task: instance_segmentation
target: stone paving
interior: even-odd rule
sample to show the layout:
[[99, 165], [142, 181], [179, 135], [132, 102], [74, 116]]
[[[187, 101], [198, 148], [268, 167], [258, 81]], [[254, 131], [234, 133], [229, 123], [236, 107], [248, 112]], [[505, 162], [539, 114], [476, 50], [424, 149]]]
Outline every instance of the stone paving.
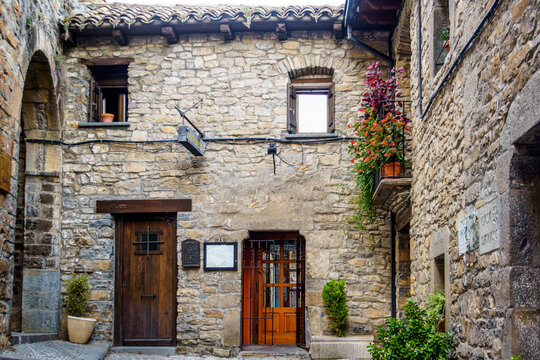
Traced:
[[[223, 358], [212, 356], [204, 356], [200, 357], [196, 356], [176, 355], [169, 356], [165, 355], [159, 355], [137, 354], [121, 352], [109, 352], [105, 358], [107, 360], [163, 360], [222, 360], [226, 358]], [[231, 360], [235, 360], [239, 359], [235, 357], [233, 358], [227, 358], [227, 359]]]
[[88, 345], [84, 345], [76, 344], [65, 341], [56, 340], [54, 341], [48, 341], [33, 343], [15, 345], [9, 349], [0, 351], [0, 360], [8, 359], [27, 360], [33, 359], [38, 360], [72, 360], [76, 359], [85, 360], [102, 360], [108, 348], [108, 343], [92, 343]]

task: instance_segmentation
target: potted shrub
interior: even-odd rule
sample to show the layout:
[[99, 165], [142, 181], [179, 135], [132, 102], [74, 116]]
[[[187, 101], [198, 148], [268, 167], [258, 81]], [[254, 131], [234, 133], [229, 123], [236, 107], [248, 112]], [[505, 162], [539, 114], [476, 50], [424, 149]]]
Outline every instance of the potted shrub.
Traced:
[[82, 317], [87, 311], [89, 296], [90, 296], [91, 288], [88, 278], [88, 274], [84, 273], [78, 275], [72, 274], [69, 279], [64, 280], [67, 292], [66, 301], [67, 308], [69, 313], [67, 323], [69, 341], [75, 343], [86, 344], [90, 338], [94, 329], [96, 321], [95, 319]]
[[450, 34], [450, 27], [448, 26], [444, 28], [441, 34], [441, 40], [444, 44], [444, 48], [447, 55], [448, 54], [450, 50], [450, 44], [449, 40]]
[[373, 212], [371, 204], [373, 189], [374, 175], [382, 167], [384, 176], [399, 176], [401, 172], [401, 166], [404, 159], [404, 153], [399, 151], [405, 140], [405, 131], [409, 130], [406, 125], [408, 121], [399, 110], [400, 103], [395, 101], [400, 85], [399, 80], [403, 75], [404, 69], [392, 69], [392, 75], [390, 79], [384, 79], [378, 61], [367, 68], [364, 84], [364, 91], [361, 106], [361, 117], [351, 125], [358, 140], [353, 140], [349, 148], [349, 153], [352, 157], [351, 161], [354, 165], [354, 172], [359, 195], [355, 200], [358, 205], [358, 212], [354, 219], [360, 224], [363, 218], [373, 219]]
[[346, 306], [346, 299], [345, 284], [344, 280], [330, 280], [324, 287], [322, 293], [322, 298], [326, 306], [330, 319], [330, 327], [336, 332], [339, 337], [345, 336], [346, 332], [346, 322], [348, 317], [349, 311]]

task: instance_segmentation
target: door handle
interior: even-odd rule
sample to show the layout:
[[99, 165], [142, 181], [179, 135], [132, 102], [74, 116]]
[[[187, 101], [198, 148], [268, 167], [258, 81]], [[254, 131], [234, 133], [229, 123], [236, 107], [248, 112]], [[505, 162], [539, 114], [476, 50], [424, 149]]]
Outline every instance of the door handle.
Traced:
[[152, 299], [156, 298], [156, 295], [141, 295], [141, 298], [152, 298]]

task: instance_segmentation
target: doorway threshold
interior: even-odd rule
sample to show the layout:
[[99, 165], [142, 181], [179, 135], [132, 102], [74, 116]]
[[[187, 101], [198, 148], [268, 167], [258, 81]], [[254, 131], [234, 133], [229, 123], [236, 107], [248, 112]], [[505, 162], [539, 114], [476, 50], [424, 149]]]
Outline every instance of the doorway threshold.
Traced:
[[176, 355], [176, 348], [171, 346], [114, 346], [109, 350], [112, 352], [135, 353], [149, 355], [166, 355], [164, 356]]
[[243, 345], [238, 359], [260, 358], [258, 357], [275, 358], [298, 359], [310, 359], [309, 352], [306, 350], [301, 348], [294, 345]]

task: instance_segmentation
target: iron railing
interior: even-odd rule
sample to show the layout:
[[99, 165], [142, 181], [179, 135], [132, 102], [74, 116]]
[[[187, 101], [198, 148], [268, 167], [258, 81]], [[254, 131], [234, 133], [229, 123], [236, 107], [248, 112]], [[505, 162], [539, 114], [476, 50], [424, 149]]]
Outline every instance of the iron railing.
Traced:
[[[401, 127], [401, 137], [402, 141], [396, 146], [397, 148], [399, 161], [394, 161], [383, 163], [374, 175], [373, 192], [375, 191], [382, 180], [386, 178], [403, 178], [410, 177], [410, 171], [407, 165], [407, 160], [408, 156], [406, 150], [411, 140], [407, 138], [408, 134], [406, 130], [409, 125], [407, 124]], [[411, 101], [407, 100], [386, 100], [379, 105], [378, 116], [379, 121], [385, 118], [388, 113], [390, 113], [396, 117], [401, 117], [407, 119], [407, 105], [410, 105]]]

